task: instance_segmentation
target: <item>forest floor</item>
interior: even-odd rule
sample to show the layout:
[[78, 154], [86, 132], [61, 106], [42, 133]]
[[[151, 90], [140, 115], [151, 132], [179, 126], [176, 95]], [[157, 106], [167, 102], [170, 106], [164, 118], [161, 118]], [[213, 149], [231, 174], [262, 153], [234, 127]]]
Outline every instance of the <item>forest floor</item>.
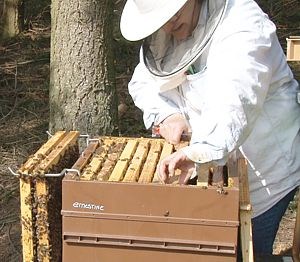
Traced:
[[[30, 29], [16, 39], [0, 46], [0, 261], [5, 262], [21, 261], [21, 232], [19, 204], [19, 183], [18, 178], [13, 176], [8, 170], [9, 166], [14, 171], [47, 140], [49, 109], [48, 97], [50, 52], [49, 47], [50, 29], [36, 27], [32, 25]], [[126, 70], [117, 69], [117, 86], [120, 102], [120, 136], [142, 136], [149, 133], [143, 128], [141, 111], [135, 108], [127, 91], [127, 84], [133, 68], [126, 65]], [[274, 246], [274, 253], [279, 253], [290, 248], [292, 244], [293, 232], [295, 220], [295, 207], [292, 202], [283, 219]]]

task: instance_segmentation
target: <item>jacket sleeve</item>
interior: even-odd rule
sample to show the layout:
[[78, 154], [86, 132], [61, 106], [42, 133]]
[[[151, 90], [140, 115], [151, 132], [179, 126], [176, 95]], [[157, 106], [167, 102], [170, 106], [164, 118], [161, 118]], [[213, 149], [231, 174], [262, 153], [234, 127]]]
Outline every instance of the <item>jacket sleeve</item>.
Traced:
[[[267, 27], [254, 28], [258, 30], [246, 30], [236, 32], [214, 41], [210, 48], [207, 63], [207, 77], [205, 82], [204, 105], [200, 114], [192, 127], [193, 132], [191, 145], [183, 149], [183, 150], [190, 159], [196, 162], [201, 163], [217, 160], [221, 162], [225, 161], [229, 153], [243, 144], [255, 126], [255, 122], [262, 111], [269, 89], [272, 73], [273, 40], [276, 42], [275, 28], [272, 23], [268, 23]], [[279, 47], [275, 51], [282, 52]]]
[[140, 108], [143, 112], [143, 118], [146, 128], [150, 128], [153, 123], [157, 124], [164, 120], [168, 116], [178, 112], [180, 112], [179, 108], [176, 103], [175, 103], [168, 98], [159, 93], [160, 89], [157, 81], [152, 77], [142, 62], [140, 62], [135, 69], [134, 73], [130, 82], [128, 86], [129, 92], [136, 106]]

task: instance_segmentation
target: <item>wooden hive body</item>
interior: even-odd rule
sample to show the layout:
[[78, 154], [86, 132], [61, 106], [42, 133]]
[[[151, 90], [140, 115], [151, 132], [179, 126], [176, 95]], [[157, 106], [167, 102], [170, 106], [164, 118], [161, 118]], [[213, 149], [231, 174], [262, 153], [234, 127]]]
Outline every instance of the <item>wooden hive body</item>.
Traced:
[[290, 37], [286, 39], [287, 43], [287, 52], [286, 50], [287, 61], [300, 61], [300, 36], [290, 36]]

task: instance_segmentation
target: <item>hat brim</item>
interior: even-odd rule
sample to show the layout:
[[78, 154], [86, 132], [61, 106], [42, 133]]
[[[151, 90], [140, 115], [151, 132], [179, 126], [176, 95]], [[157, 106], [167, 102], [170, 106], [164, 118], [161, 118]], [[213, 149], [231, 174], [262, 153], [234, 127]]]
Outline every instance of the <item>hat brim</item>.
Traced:
[[[165, 4], [162, 4], [161, 8], [150, 11], [145, 13], [141, 13], [137, 7], [134, 0], [128, 0], [125, 5], [122, 14], [120, 24], [120, 29], [122, 34], [124, 38], [130, 41], [137, 41], [145, 38], [153, 33], [163, 26], [168, 20], [172, 18], [188, 0], [166, 1], [165, 0]], [[171, 5], [167, 4], [171, 2]]]

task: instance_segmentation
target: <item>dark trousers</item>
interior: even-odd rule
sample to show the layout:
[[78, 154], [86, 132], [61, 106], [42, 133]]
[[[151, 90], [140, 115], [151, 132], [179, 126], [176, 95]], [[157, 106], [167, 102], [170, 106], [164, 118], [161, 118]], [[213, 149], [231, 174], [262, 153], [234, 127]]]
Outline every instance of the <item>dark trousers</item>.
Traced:
[[[272, 207], [268, 210], [262, 214], [252, 219], [252, 231], [253, 245], [254, 257], [267, 257], [272, 255], [273, 249], [273, 245], [279, 226], [281, 220], [289, 204], [293, 199], [298, 189], [294, 189]], [[242, 256], [241, 249], [239, 246], [238, 251], [238, 257], [237, 261], [242, 262]], [[258, 261], [263, 261], [262, 259]]]
[[290, 192], [282, 199], [271, 208], [259, 216], [252, 219], [253, 245], [255, 255], [256, 254], [260, 254], [267, 255], [272, 254], [273, 249], [273, 245], [279, 226], [281, 220], [289, 204], [293, 199], [297, 189], [295, 189]]

